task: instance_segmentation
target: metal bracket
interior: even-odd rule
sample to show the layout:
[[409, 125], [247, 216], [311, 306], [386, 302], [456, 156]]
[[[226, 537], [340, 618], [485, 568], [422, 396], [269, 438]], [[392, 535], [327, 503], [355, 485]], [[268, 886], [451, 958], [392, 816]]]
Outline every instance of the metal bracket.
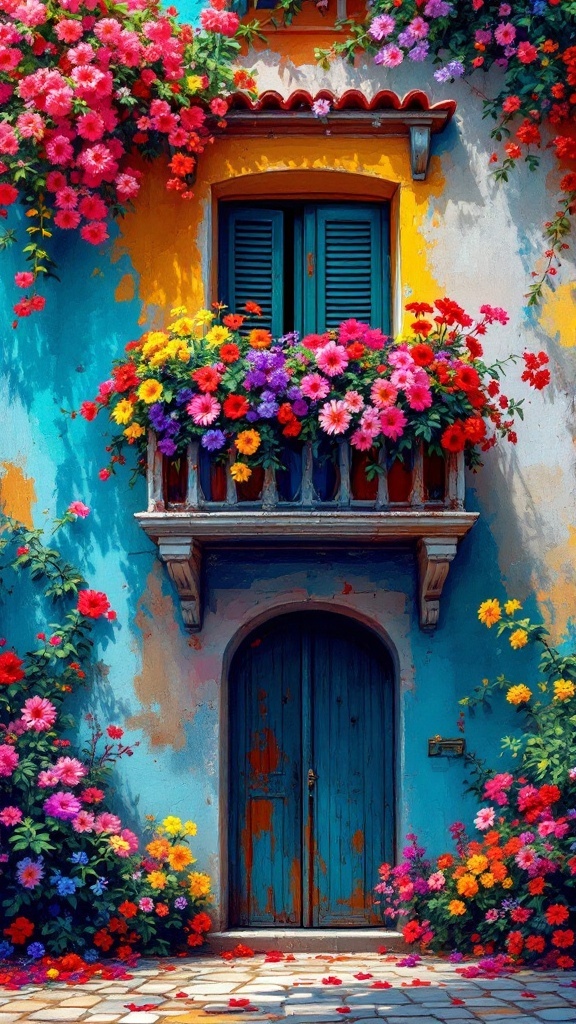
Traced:
[[465, 738], [444, 738], [440, 736], [436, 736], [428, 739], [428, 757], [435, 757], [443, 756], [450, 757], [463, 757], [465, 750]]

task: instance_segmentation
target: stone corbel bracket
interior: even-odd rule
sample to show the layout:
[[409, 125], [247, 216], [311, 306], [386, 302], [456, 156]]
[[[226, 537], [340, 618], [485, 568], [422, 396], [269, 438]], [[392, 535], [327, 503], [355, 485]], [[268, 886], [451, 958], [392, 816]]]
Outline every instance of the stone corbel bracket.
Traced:
[[420, 624], [422, 629], [428, 631], [434, 630], [438, 623], [440, 608], [440, 599], [451, 563], [455, 557], [457, 549], [457, 539], [453, 537], [428, 537], [424, 536], [418, 541], [417, 549], [419, 584], [419, 602]]
[[431, 128], [429, 124], [409, 124], [410, 140], [410, 151], [411, 171], [413, 180], [426, 180], [430, 154], [431, 138]]
[[200, 544], [189, 536], [176, 536], [159, 537], [158, 544], [160, 558], [166, 564], [169, 575], [177, 590], [185, 628], [191, 632], [200, 631], [202, 624], [201, 581], [202, 551]]

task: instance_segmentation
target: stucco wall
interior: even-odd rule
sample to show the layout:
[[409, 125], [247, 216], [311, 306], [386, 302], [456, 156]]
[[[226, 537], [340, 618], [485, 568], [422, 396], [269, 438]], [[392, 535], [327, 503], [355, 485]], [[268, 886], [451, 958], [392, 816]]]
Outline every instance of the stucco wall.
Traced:
[[[567, 262], [556, 293], [548, 295], [540, 311], [528, 311], [524, 303], [531, 269], [541, 247], [540, 225], [553, 207], [558, 173], [546, 152], [538, 176], [521, 169], [508, 187], [497, 187], [489, 177], [489, 141], [479, 99], [464, 83], [439, 88], [425, 69], [401, 67], [394, 73], [338, 65], [329, 73], [291, 63], [272, 51], [258, 55], [261, 88], [318, 90], [426, 88], [434, 101], [450, 95], [459, 101], [455, 121], [435, 140], [428, 181], [413, 183], [404, 140], [351, 140], [347, 146], [330, 136], [295, 141], [235, 139], [219, 141], [201, 160], [196, 202], [185, 204], [163, 188], [163, 167], [153, 168], [133, 213], [113, 229], [113, 243], [96, 250], [71, 237], [61, 238], [57, 255], [63, 283], [50, 283], [46, 312], [11, 329], [11, 272], [22, 268], [15, 249], [5, 255], [0, 292], [3, 300], [4, 381], [1, 394], [0, 485], [5, 508], [25, 521], [40, 523], [78, 497], [92, 506], [90, 519], [72, 528], [71, 548], [95, 587], [105, 590], [118, 614], [119, 626], [100, 632], [100, 666], [91, 695], [79, 700], [79, 712], [99, 705], [102, 718], [122, 725], [141, 746], [118, 770], [118, 798], [135, 822], [146, 813], [173, 813], [197, 820], [196, 857], [222, 883], [226, 865], [220, 862], [226, 666], [234, 646], [255, 618], [283, 608], [317, 603], [357, 615], [388, 638], [399, 668], [398, 838], [409, 828], [420, 832], [436, 853], [444, 846], [447, 823], [468, 812], [461, 790], [462, 762], [426, 758], [427, 736], [456, 734], [457, 700], [482, 679], [503, 672], [518, 682], [528, 678], [530, 654], [511, 652], [475, 621], [479, 601], [507, 590], [545, 618], [556, 637], [565, 636], [576, 600], [575, 539], [572, 510], [574, 487], [574, 287]], [[512, 317], [507, 327], [491, 331], [485, 349], [495, 360], [526, 347], [549, 351], [554, 382], [544, 395], [534, 395], [519, 380], [520, 369], [509, 369], [509, 392], [525, 399], [526, 422], [518, 424], [518, 445], [491, 450], [480, 473], [468, 477], [467, 508], [481, 511], [479, 522], [461, 546], [445, 587], [439, 628], [433, 636], [422, 633], [417, 624], [414, 555], [406, 551], [283, 554], [273, 565], [267, 557], [231, 551], [211, 554], [206, 560], [205, 623], [201, 635], [190, 637], [183, 631], [177, 599], [153, 548], [132, 517], [146, 505], [144, 481], [128, 489], [128, 468], [106, 483], [98, 481], [97, 470], [105, 463], [106, 425], [102, 417], [91, 425], [70, 415], [108, 374], [111, 360], [147, 326], [164, 324], [171, 306], [210, 302], [214, 196], [223, 183], [273, 171], [334, 172], [359, 175], [396, 192], [396, 328], [407, 296], [429, 299], [448, 294], [474, 313], [483, 302], [504, 306]], [[477, 718], [468, 729], [469, 743], [496, 762], [503, 721], [496, 715]], [[20, 615], [5, 619], [8, 644], [24, 649], [39, 625]]]

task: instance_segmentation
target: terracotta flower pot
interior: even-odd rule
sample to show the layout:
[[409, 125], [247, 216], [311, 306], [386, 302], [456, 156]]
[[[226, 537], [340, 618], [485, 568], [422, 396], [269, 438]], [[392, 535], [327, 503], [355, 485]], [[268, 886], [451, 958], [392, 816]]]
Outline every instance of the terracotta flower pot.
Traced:
[[377, 449], [373, 448], [368, 451], [362, 451], [352, 448], [350, 480], [351, 494], [353, 499], [375, 501], [377, 497], [378, 487], [378, 476], [376, 473], [372, 479], [367, 478], [366, 473], [367, 469], [377, 461], [378, 455]]

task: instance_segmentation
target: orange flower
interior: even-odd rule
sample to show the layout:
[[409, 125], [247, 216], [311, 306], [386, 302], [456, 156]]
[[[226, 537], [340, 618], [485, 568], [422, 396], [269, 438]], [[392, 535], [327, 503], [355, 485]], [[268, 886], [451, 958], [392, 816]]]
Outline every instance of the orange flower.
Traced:
[[496, 881], [501, 882], [507, 877], [507, 869], [505, 865], [500, 861], [495, 861], [491, 866], [491, 873]]
[[249, 334], [248, 340], [251, 347], [255, 349], [264, 349], [269, 348], [272, 342], [272, 337], [270, 331], [263, 329], [253, 329]]
[[137, 905], [130, 901], [127, 900], [118, 906], [118, 912], [126, 918], [131, 918], [137, 915], [138, 909]]
[[194, 158], [181, 153], [176, 153], [170, 162], [169, 166], [175, 176], [183, 177], [192, 172], [196, 162]]
[[245, 319], [244, 315], [238, 314], [228, 314], [223, 317], [223, 324], [229, 328], [233, 330], [238, 330], [242, 325]]
[[262, 315], [262, 311], [260, 306], [256, 303], [251, 301], [247, 301], [245, 305], [245, 309], [248, 313], [260, 316]]
[[437, 861], [437, 865], [439, 869], [446, 869], [452, 866], [454, 862], [454, 858], [449, 852], [438, 857]]
[[473, 897], [478, 893], [479, 887], [477, 882], [473, 875], [466, 873], [457, 881], [457, 889], [459, 894], [468, 897]]
[[530, 880], [528, 884], [528, 890], [531, 895], [539, 895], [543, 893], [545, 886], [545, 879], [542, 877], [537, 877]]
[[514, 854], [518, 853], [522, 845], [520, 838], [516, 836], [512, 836], [506, 843], [503, 848], [503, 853], [505, 857], [516, 855]]

